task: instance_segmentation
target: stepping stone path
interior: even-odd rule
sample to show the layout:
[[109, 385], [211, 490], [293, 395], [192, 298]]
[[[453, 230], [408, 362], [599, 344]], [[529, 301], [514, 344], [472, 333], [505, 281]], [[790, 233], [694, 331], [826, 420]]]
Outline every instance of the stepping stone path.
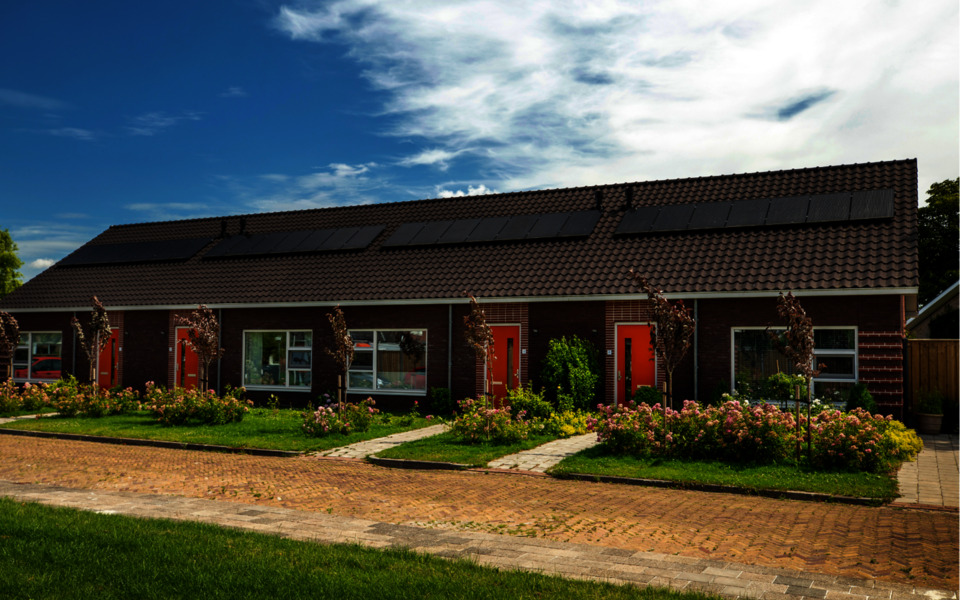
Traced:
[[598, 444], [596, 432], [582, 435], [553, 441], [532, 449], [502, 457], [488, 463], [489, 467], [496, 468], [529, 471], [542, 473], [567, 457]]
[[916, 461], [903, 463], [898, 474], [898, 484], [901, 497], [895, 500], [893, 504], [918, 504], [951, 507], [960, 507], [960, 449], [957, 435], [921, 435], [924, 446]]
[[313, 456], [353, 458], [361, 459], [399, 445], [405, 443], [440, 434], [446, 430], [447, 426], [443, 424], [439, 424], [423, 428], [408, 431], [332, 449], [311, 454]]

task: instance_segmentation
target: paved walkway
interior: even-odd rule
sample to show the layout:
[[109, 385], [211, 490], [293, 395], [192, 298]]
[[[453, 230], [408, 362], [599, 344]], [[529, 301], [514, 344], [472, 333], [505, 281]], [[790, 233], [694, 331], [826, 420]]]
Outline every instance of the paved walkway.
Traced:
[[[777, 575], [807, 573], [802, 579], [854, 585], [866, 589], [883, 583], [949, 590], [958, 588], [958, 513], [794, 501], [724, 494], [556, 480], [551, 478], [506, 476], [487, 471], [415, 471], [380, 468], [357, 460], [265, 457], [0, 435], [0, 480], [42, 487], [28, 489], [72, 488], [103, 509], [102, 498], [117, 493], [155, 498], [178, 497], [182, 501], [213, 500], [212, 505], [237, 512], [287, 510], [318, 516], [324, 514], [402, 527], [407, 545], [421, 546], [414, 532], [433, 544], [444, 535], [493, 534], [483, 545], [497, 558], [515, 558], [518, 566], [540, 568], [543, 564], [516, 549], [515, 544], [569, 549], [586, 562], [578, 567], [597, 577], [611, 576], [579, 551], [638, 559], [648, 552], [698, 564], [697, 571], [682, 571], [700, 577], [728, 577], [705, 570], [729, 563], [728, 569], [756, 574], [775, 568]], [[439, 554], [464, 551], [471, 545], [437, 547]], [[895, 600], [894, 586], [878, 595]], [[773, 599], [781, 592], [777, 589], [763, 595]], [[631, 569], [664, 567], [632, 564]], [[255, 523], [261, 529], [270, 530], [270, 523]]]
[[543, 473], [567, 457], [597, 444], [597, 433], [587, 434], [564, 439], [560, 439], [547, 443], [536, 448], [505, 456], [492, 461], [487, 465], [492, 468], [512, 469]]
[[924, 447], [916, 461], [904, 463], [898, 474], [898, 484], [901, 497], [895, 500], [894, 504], [918, 504], [951, 507], [960, 507], [960, 452], [957, 435], [922, 435]]
[[650, 551], [637, 551], [469, 531], [445, 531], [269, 506], [242, 504], [174, 496], [111, 491], [93, 491], [35, 484], [16, 484], [0, 481], [0, 495], [44, 504], [139, 517], [199, 521], [320, 543], [351, 543], [380, 548], [406, 548], [447, 558], [460, 558], [496, 568], [530, 570], [561, 576], [618, 583], [669, 587], [677, 590], [709, 592], [732, 598], [751, 598], [777, 600], [802, 600], [806, 598], [825, 598], [831, 600], [895, 600], [957, 598], [953, 592], [871, 580], [671, 555]]
[[412, 441], [440, 434], [448, 427], [443, 424], [439, 424], [387, 436], [311, 454], [315, 456], [350, 458], [362, 459], [387, 449]]

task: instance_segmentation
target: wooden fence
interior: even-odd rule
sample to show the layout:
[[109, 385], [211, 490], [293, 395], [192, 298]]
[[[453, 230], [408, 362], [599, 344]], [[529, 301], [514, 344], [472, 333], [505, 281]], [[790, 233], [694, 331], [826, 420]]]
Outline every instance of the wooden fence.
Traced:
[[[907, 364], [906, 383], [907, 405], [912, 413], [915, 410], [921, 391], [938, 390], [944, 394], [946, 404], [955, 406], [960, 403], [960, 385], [958, 385], [958, 373], [960, 366], [958, 359], [958, 348], [960, 340], [943, 340], [911, 339], [907, 341], [906, 354]], [[949, 408], [945, 405], [945, 413], [949, 414]]]

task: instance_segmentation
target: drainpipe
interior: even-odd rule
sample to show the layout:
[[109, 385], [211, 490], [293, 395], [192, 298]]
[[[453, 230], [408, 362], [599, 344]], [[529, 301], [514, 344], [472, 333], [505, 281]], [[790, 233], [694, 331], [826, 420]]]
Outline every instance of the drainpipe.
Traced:
[[[222, 355], [217, 358], [217, 368], [218, 372], [217, 379], [217, 393], [222, 395], [221, 380], [221, 374], [222, 370], [221, 367]], [[222, 348], [222, 330], [223, 326], [222, 317], [222, 309], [218, 309], [218, 323], [220, 327], [218, 331], [218, 348]]]
[[[72, 374], [76, 377], [76, 354], [77, 336], [75, 327], [71, 326], [72, 334], [72, 357], [71, 366]], [[75, 311], [71, 314], [74, 319], [76, 318], [76, 313]]]
[[447, 383], [447, 388], [450, 389], [452, 395], [452, 360], [453, 342], [452, 338], [453, 328], [453, 305], [448, 303], [448, 350]]
[[694, 362], [694, 401], [699, 402], [698, 397], [699, 388], [698, 381], [698, 368], [699, 364], [698, 343], [699, 317], [698, 319], [698, 300], [694, 298], [694, 314], [695, 324], [693, 344]]

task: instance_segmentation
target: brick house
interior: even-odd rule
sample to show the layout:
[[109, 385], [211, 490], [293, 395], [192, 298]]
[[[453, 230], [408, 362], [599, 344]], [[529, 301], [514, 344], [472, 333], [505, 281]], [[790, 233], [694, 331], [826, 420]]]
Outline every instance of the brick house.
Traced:
[[815, 382], [815, 394], [823, 397], [859, 381], [865, 383], [885, 410], [901, 415], [904, 321], [917, 307], [917, 165], [915, 159], [756, 173], [113, 226], [0, 301], [19, 320], [24, 336], [13, 360], [16, 380], [53, 378], [60, 370], [82, 376], [89, 370], [68, 322], [73, 315], [84, 317], [95, 294], [108, 308], [115, 334], [98, 361], [100, 384], [142, 386], [145, 381], [188, 386], [195, 384], [196, 362], [174, 320], [203, 302], [215, 310], [222, 325], [223, 358], [213, 365], [210, 382], [214, 388], [244, 385], [256, 401], [274, 392], [285, 401], [305, 405], [335, 386], [334, 365], [324, 351], [333, 342], [326, 314], [340, 304], [356, 343], [356, 358], [348, 378], [351, 397], [372, 395], [384, 406], [422, 398], [432, 386], [450, 388], [456, 398], [482, 392], [484, 371], [462, 338], [467, 290], [482, 301], [496, 337], [493, 390], [535, 381], [550, 338], [576, 335], [593, 343], [601, 356], [600, 400], [622, 400], [630, 389], [662, 381], [649, 348], [649, 309], [626, 272], [632, 267], [694, 311], [698, 323], [693, 348], [674, 376], [679, 397], [704, 400], [740, 381], [759, 381], [787, 365], [770, 346], [763, 329], [779, 325], [775, 302], [779, 291], [794, 291], [815, 323], [818, 360], [828, 366]]

